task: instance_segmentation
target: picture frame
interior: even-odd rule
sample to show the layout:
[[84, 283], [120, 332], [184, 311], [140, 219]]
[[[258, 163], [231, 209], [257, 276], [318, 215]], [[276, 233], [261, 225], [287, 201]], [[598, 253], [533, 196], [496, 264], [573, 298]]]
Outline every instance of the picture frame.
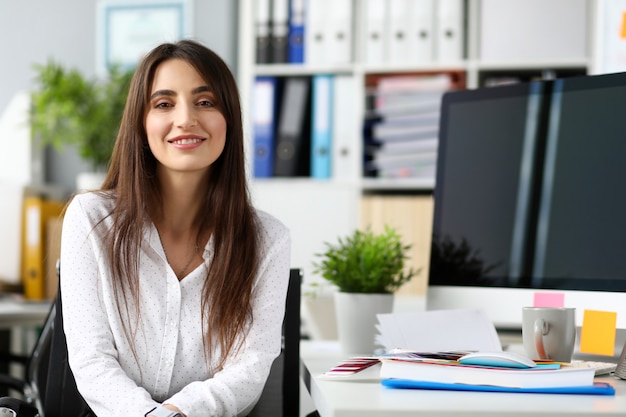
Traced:
[[174, 42], [191, 36], [191, 5], [189, 0], [102, 0], [98, 3], [97, 16], [97, 56], [96, 68], [99, 73], [104, 74], [111, 66], [116, 65], [124, 69], [133, 69], [143, 56], [158, 44], [165, 42]]

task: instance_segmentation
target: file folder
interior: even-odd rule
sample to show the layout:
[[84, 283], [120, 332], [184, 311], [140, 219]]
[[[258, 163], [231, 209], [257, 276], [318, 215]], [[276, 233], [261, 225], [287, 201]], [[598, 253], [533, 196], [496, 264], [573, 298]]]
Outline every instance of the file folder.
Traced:
[[463, 57], [464, 47], [463, 0], [438, 0], [436, 3], [436, 23], [437, 27], [436, 32], [436, 57], [439, 62], [459, 62]]
[[408, 2], [408, 8], [407, 15], [409, 23], [409, 27], [407, 31], [406, 54], [406, 60], [410, 63], [426, 63], [434, 61], [434, 46], [435, 42], [434, 35], [434, 18], [435, 0], [413, 0]]
[[49, 219], [60, 216], [64, 206], [62, 202], [53, 200], [40, 196], [24, 196], [24, 209], [22, 229], [22, 279], [25, 298], [29, 300], [44, 300], [46, 293], [46, 283], [45, 263], [47, 254], [46, 249], [46, 226]]
[[258, 77], [255, 81], [253, 89], [253, 112], [254, 146], [254, 156], [253, 160], [254, 170], [254, 177], [259, 178], [264, 178], [271, 177], [273, 173], [273, 167], [275, 123], [276, 104], [275, 106], [277, 83], [276, 77]]
[[292, 64], [302, 64], [305, 60], [304, 56], [305, 46], [304, 42], [305, 30], [305, 0], [290, 0], [289, 36], [288, 43], [288, 62]]
[[316, 0], [306, 2], [305, 19], [305, 46], [304, 50], [305, 56], [305, 63], [310, 66], [320, 65], [325, 63], [328, 52], [327, 25], [327, 17], [326, 13], [328, 13], [325, 0]]
[[333, 76], [326, 74], [318, 74], [313, 77], [312, 84], [312, 120], [311, 124], [312, 128], [311, 135], [311, 177], [321, 179], [326, 179], [331, 177], [331, 149], [333, 117]]
[[274, 168], [274, 176], [310, 176], [310, 125], [311, 121], [310, 112], [310, 79], [306, 77], [287, 77], [283, 88], [276, 137]]
[[409, 20], [407, 14], [409, 7], [409, 0], [388, 0], [387, 19], [385, 27], [385, 37], [388, 48], [389, 62], [394, 63], [401, 63], [408, 59], [408, 50], [407, 46], [409, 30]]
[[482, 385], [438, 383], [423, 381], [400, 379], [381, 379], [382, 385], [389, 388], [408, 389], [443, 390], [466, 391], [491, 392], [520, 393], [555, 394], [595, 395], [607, 395], [611, 396], [615, 395], [615, 390], [613, 386], [607, 383], [600, 382], [596, 382], [592, 385], [585, 386], [548, 388], [520, 388]]
[[270, 0], [257, 0], [255, 12], [255, 34], [256, 64], [266, 64], [271, 62], [270, 39]]
[[289, 0], [270, 0], [272, 1], [270, 45], [272, 63], [288, 63], [288, 47], [289, 25]]
[[326, 0], [327, 8], [325, 12], [325, 19], [327, 32], [326, 36], [328, 47], [325, 56], [327, 64], [349, 64], [352, 60], [352, 0]]
[[333, 105], [332, 136], [331, 149], [332, 147], [331, 166], [331, 174], [334, 179], [341, 180], [355, 180], [359, 178], [361, 173], [361, 157], [356, 147], [361, 139], [359, 129], [355, 127], [357, 103], [356, 104], [357, 83], [354, 77], [349, 75], [336, 75], [333, 81]]
[[387, 16], [386, 0], [362, 0], [365, 8], [364, 37], [361, 41], [363, 45], [363, 49], [366, 63], [371, 64], [383, 64], [386, 58], [386, 44], [385, 39]]

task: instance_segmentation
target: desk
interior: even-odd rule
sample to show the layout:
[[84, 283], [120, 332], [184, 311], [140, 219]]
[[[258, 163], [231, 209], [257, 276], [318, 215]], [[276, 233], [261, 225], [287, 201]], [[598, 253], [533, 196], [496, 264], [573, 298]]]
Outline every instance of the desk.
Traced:
[[51, 307], [50, 301], [42, 302], [25, 302], [9, 300], [0, 300], [0, 329], [11, 329], [15, 327], [28, 327], [37, 326], [42, 325]]
[[318, 376], [346, 357], [326, 345], [316, 349], [316, 342], [303, 342], [301, 350], [304, 382], [321, 417], [478, 417], [523, 416], [572, 417], [603, 416], [626, 416], [626, 382], [613, 377], [602, 377], [597, 380], [612, 383], [616, 389], [616, 396], [590, 396], [492, 393], [388, 389], [383, 387], [372, 372], [369, 379], [350, 381], [323, 380]]

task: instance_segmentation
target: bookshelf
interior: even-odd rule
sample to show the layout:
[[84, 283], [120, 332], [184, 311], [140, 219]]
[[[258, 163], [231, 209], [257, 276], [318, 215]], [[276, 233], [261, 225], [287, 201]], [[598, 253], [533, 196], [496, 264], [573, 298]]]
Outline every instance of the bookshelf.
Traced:
[[[293, 241], [292, 266], [303, 268], [305, 280], [315, 279], [311, 266], [315, 253], [321, 252], [325, 241], [335, 241], [338, 235], [347, 235], [355, 228], [379, 223], [383, 211], [391, 223], [399, 220], [393, 209], [373, 210], [371, 204], [391, 206], [401, 197], [402, 204], [412, 204], [413, 218], [403, 219], [400, 225], [411, 238], [408, 242], [421, 249], [415, 257], [423, 271], [421, 283], [414, 284], [410, 292], [421, 294], [426, 286], [430, 231], [425, 225], [432, 220], [432, 191], [435, 185], [433, 178], [380, 178], [364, 176], [362, 171], [364, 148], [362, 133], [368, 92], [373, 80], [388, 76], [455, 74], [457, 81], [454, 88], [474, 88], [494, 83], [545, 77], [577, 75], [592, 72], [591, 50], [595, 5], [595, 0], [553, 0], [547, 9], [543, 0], [518, 0], [506, 3], [512, 17], [508, 21], [499, 10], [502, 6], [498, 0], [407, 0], [413, 5], [428, 4], [432, 7], [448, 8], [448, 18], [461, 24], [461, 53], [437, 51], [445, 46], [445, 38], [435, 42], [429, 58], [416, 62], [403, 62], [386, 57], [379, 59], [368, 58], [368, 43], [366, 35], [372, 23], [368, 18], [370, 3], [386, 4], [395, 0], [346, 0], [351, 8], [351, 24], [348, 39], [352, 40], [347, 62], [286, 63], [258, 64], [256, 60], [256, 24], [257, 8], [268, 1], [239, 0], [238, 78], [243, 105], [249, 172], [253, 172], [253, 93], [255, 77], [264, 76], [281, 78], [296, 77], [314, 77], [317, 73], [350, 79], [355, 87], [341, 115], [349, 148], [344, 156], [352, 170], [337, 177], [332, 175], [326, 179], [300, 177], [250, 178], [251, 195], [256, 205], [282, 219], [291, 228]], [[553, 49], [521, 50], [518, 56], [514, 51], [526, 43], [542, 45], [542, 37], [567, 39], [567, 48], [555, 43], [545, 46]], [[437, 14], [432, 11], [432, 39], [446, 35], [437, 33]], [[539, 8], [548, 17], [542, 21], [532, 20]], [[329, 7], [327, 14], [330, 22], [335, 7]], [[553, 31], [554, 22], [559, 22], [559, 33]], [[314, 0], [323, 4], [331, 0]], [[461, 4], [461, 11], [452, 8]], [[507, 42], [514, 47], [506, 47]]]

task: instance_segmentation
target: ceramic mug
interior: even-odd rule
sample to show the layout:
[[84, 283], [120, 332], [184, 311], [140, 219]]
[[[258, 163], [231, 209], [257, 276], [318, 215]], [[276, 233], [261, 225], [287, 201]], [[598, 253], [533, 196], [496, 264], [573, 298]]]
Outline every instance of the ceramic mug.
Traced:
[[575, 346], [576, 337], [575, 308], [535, 307], [524, 307], [522, 314], [522, 332], [524, 349], [527, 356], [533, 359], [540, 359], [551, 360], [561, 362], [571, 362]]

